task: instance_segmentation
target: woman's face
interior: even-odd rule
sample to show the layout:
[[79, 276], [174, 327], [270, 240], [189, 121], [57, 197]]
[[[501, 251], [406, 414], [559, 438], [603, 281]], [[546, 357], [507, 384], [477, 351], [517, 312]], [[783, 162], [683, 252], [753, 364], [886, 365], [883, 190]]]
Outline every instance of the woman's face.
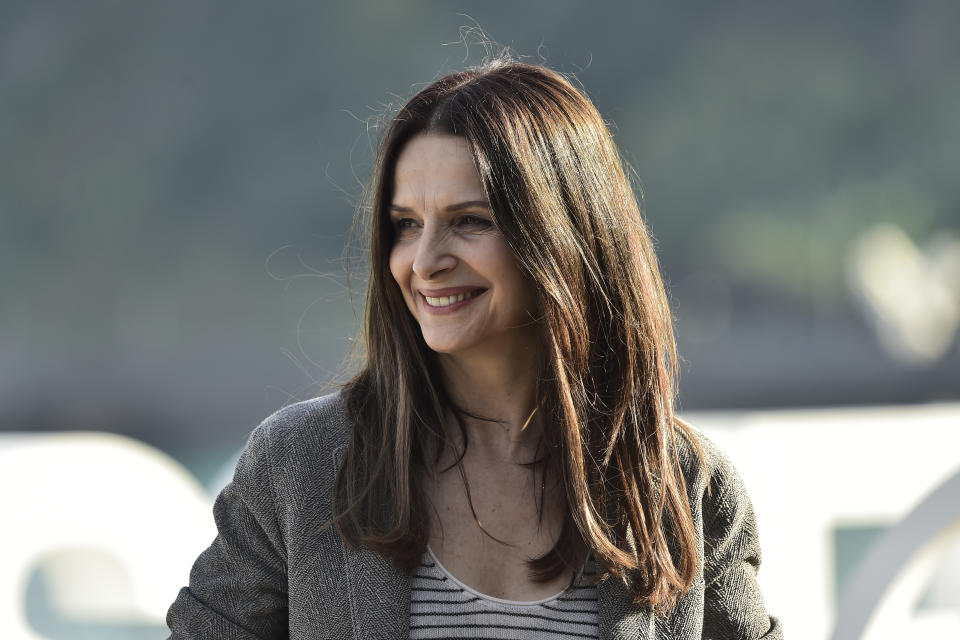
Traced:
[[390, 218], [396, 234], [389, 261], [392, 274], [429, 347], [440, 353], [507, 353], [532, 337], [535, 330], [532, 318], [534, 295], [515, 258], [492, 219], [472, 153], [466, 140], [456, 136], [421, 134], [408, 141], [397, 161]]

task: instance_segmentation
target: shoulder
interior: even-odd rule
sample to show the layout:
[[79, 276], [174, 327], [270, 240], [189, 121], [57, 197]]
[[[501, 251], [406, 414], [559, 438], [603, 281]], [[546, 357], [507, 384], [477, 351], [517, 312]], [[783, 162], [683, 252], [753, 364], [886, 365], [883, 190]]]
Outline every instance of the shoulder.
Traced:
[[317, 500], [321, 496], [326, 496], [333, 486], [337, 469], [335, 454], [350, 441], [351, 423], [341, 391], [328, 395], [294, 403], [276, 411], [261, 422], [251, 433], [235, 469], [233, 488], [241, 493], [247, 502], [273, 502], [278, 510], [311, 504], [315, 510], [319, 501], [326, 505], [317, 512], [324, 516], [329, 509], [328, 500]]
[[276, 411], [261, 422], [254, 431], [255, 436], [258, 431], [272, 449], [301, 449], [307, 447], [330, 451], [348, 443], [351, 431], [351, 423], [342, 391], [338, 391], [327, 395], [293, 403]]
[[[692, 513], [700, 530], [705, 552], [705, 572], [709, 577], [727, 566], [729, 553], [735, 548], [754, 568], [759, 566], [760, 554], [756, 517], [751, 499], [744, 483], [731, 458], [703, 433], [683, 422], [683, 428], [678, 429], [678, 442], [683, 442], [678, 451], [685, 480]], [[702, 452], [702, 460], [696, 453], [697, 445]]]
[[713, 498], [724, 502], [749, 500], [741, 478], [732, 460], [728, 454], [702, 432], [684, 421], [678, 419], [676, 435], [678, 457], [691, 499], [703, 500], [707, 498]]
[[[678, 431], [679, 455], [686, 480], [692, 514], [702, 546], [702, 567], [703, 590], [698, 592], [703, 612], [703, 637], [719, 638], [782, 639], [782, 626], [777, 619], [768, 615], [756, 577], [762, 558], [756, 514], [744, 483], [729, 456], [700, 431], [683, 422]], [[695, 453], [696, 445], [702, 452], [702, 460]]]
[[339, 391], [331, 394], [294, 403], [275, 411], [254, 428], [241, 455], [236, 472], [256, 478], [270, 478], [273, 484], [280, 477], [309, 476], [317, 479], [326, 478], [333, 466], [333, 454], [349, 442], [352, 428], [343, 393]]

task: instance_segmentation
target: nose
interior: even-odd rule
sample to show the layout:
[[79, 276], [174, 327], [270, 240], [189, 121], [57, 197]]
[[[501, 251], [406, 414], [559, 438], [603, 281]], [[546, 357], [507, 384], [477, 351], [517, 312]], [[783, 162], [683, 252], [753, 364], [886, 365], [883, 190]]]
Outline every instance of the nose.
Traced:
[[445, 238], [436, 228], [428, 224], [423, 230], [418, 240], [417, 249], [412, 268], [415, 274], [422, 280], [430, 280], [450, 271], [454, 268], [457, 262], [446, 246]]

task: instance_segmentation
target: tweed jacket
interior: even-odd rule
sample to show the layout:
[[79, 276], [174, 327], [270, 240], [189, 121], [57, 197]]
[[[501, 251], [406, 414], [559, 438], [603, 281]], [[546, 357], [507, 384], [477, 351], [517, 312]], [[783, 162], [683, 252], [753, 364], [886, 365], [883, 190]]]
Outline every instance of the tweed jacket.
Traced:
[[[182, 588], [167, 613], [172, 640], [338, 639], [395, 640], [408, 637], [410, 576], [376, 553], [362, 547], [356, 551], [343, 543], [333, 526], [318, 535], [315, 531], [330, 518], [334, 479], [352, 428], [340, 392], [291, 405], [277, 412], [254, 429], [236, 467], [232, 482], [216, 497], [213, 512], [219, 535], [193, 564], [188, 586]], [[632, 604], [625, 585], [613, 578], [598, 584], [599, 635], [602, 640], [686, 640], [701, 639], [730, 640], [783, 639], [779, 619], [768, 616], [756, 580], [760, 554], [754, 512], [740, 479], [730, 462], [709, 440], [699, 434], [707, 465], [681, 452], [701, 555], [695, 582], [668, 614], [656, 615]]]

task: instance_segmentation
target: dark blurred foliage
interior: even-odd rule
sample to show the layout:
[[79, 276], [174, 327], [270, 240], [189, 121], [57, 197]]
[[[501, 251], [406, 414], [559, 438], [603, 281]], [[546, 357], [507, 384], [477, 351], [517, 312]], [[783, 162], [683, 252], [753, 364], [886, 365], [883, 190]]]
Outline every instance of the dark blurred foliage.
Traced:
[[255, 422], [286, 402], [318, 393], [340, 367], [363, 304], [362, 252], [356, 252], [352, 309], [343, 266], [343, 249], [383, 116], [426, 81], [483, 58], [483, 47], [460, 27], [479, 26], [521, 55], [575, 75], [613, 127], [623, 155], [634, 168], [676, 308], [683, 367], [680, 393], [683, 409], [930, 401], [960, 397], [957, 339], [942, 355], [911, 364], [890, 355], [856, 301], [848, 276], [849, 249], [859, 236], [878, 222], [895, 224], [919, 247], [960, 227], [960, 5], [953, 2], [660, 3], [500, 2], [17, 2], [0, 4], [0, 364], [0, 429], [91, 429], [125, 432], [152, 442], [239, 443]]

